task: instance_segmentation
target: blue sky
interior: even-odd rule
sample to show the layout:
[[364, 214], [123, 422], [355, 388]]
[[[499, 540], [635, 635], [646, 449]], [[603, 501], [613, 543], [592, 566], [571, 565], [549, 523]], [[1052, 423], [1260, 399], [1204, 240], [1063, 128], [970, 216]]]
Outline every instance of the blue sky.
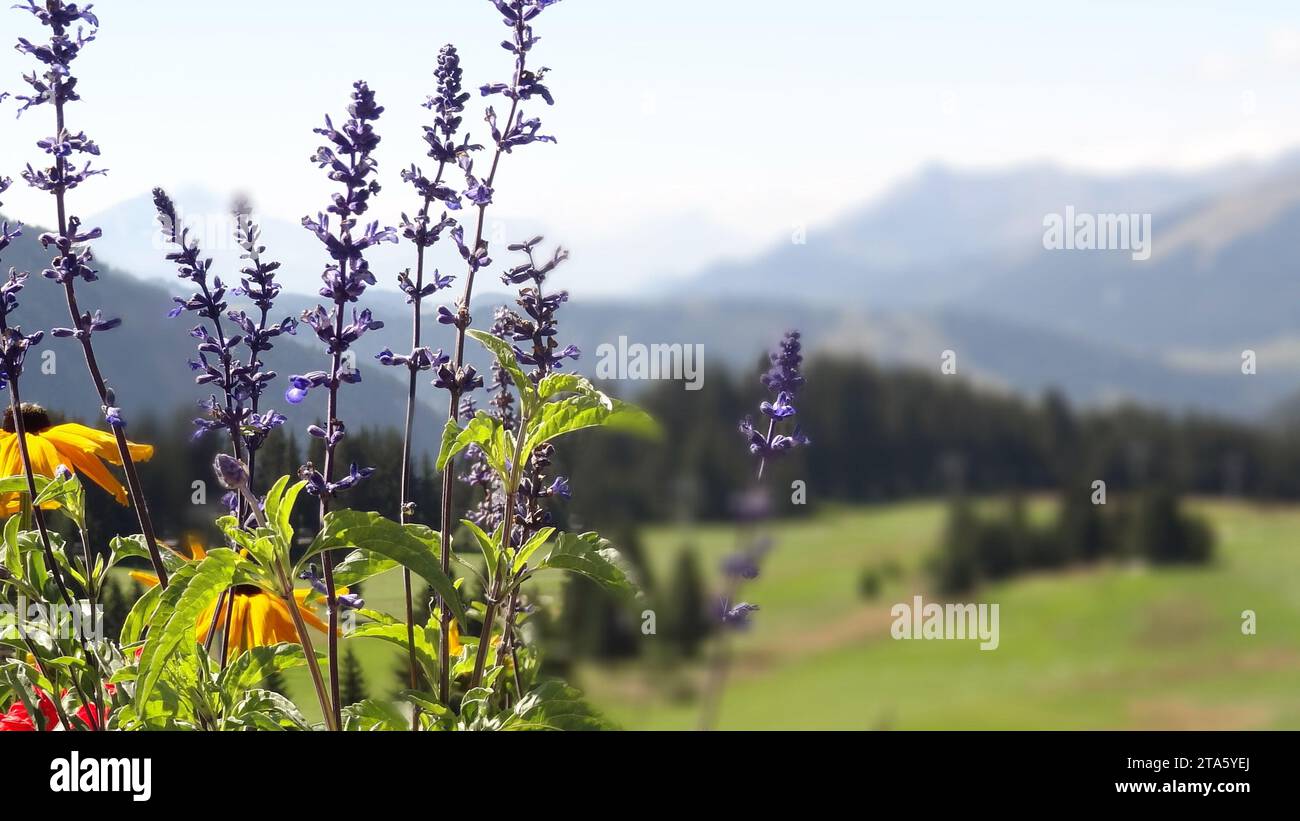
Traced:
[[[537, 59], [551, 68], [557, 107], [539, 113], [561, 144], [527, 149], [505, 161], [499, 183], [499, 216], [544, 227], [576, 250], [608, 260], [607, 289], [720, 256], [740, 256], [784, 240], [794, 225], [818, 225], [869, 199], [931, 161], [981, 168], [1045, 159], [1080, 168], [1117, 171], [1140, 167], [1193, 167], [1245, 157], [1265, 158], [1300, 143], [1300, 16], [1293, 3], [1095, 2], [1081, 4], [720, 0], [566, 0], [542, 16]], [[510, 56], [495, 45], [507, 33], [487, 0], [255, 1], [100, 0], [101, 37], [79, 62], [85, 101], [72, 109], [70, 123], [99, 140], [112, 175], [77, 194], [76, 211], [91, 214], [159, 185], [248, 190], [266, 213], [289, 221], [320, 208], [328, 185], [308, 159], [322, 113], [341, 111], [353, 79], [368, 79], [387, 108], [380, 157], [388, 187], [377, 216], [391, 222], [410, 199], [395, 178], [399, 168], [417, 157], [434, 56], [443, 41], [459, 44], [470, 84], [507, 78]], [[0, 174], [16, 175], [49, 127], [43, 110], [0, 129]], [[0, 89], [17, 90], [24, 60], [8, 48], [0, 51]], [[46, 204], [15, 188], [7, 198], [7, 211], [32, 220]], [[3, 10], [0, 36], [34, 35], [29, 15]], [[469, 127], [482, 133], [477, 108], [466, 117]]]

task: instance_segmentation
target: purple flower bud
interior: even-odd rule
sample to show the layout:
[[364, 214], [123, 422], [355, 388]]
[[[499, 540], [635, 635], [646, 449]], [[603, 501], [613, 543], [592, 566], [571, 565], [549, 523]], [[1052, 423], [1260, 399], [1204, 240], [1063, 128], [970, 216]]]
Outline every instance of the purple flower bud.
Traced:
[[[300, 579], [308, 581], [313, 590], [323, 596], [329, 596], [329, 589], [318, 573], [316, 566], [313, 564], [299, 574]], [[348, 593], [337, 595], [336, 600], [343, 609], [358, 609], [364, 607], [365, 601], [357, 594]]]
[[567, 500], [572, 498], [572, 494], [569, 482], [567, 477], [557, 476], [547, 490], [549, 495], [556, 496]]
[[723, 624], [734, 629], [743, 630], [750, 626], [752, 613], [760, 609], [758, 605], [742, 602], [732, 606], [724, 599], [720, 606], [720, 619]]
[[796, 408], [791, 404], [791, 396], [787, 391], [781, 391], [774, 403], [766, 401], [762, 402], [759, 409], [767, 416], [772, 419], [784, 419], [796, 414]]
[[214, 461], [214, 469], [219, 482], [226, 489], [236, 491], [246, 487], [249, 479], [246, 466], [239, 460], [227, 454], [222, 453], [217, 455]]

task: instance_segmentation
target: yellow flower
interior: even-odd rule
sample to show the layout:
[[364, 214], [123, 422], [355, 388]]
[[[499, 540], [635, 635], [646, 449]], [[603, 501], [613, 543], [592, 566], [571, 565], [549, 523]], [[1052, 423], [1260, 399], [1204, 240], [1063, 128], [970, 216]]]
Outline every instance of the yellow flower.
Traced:
[[[230, 657], [235, 658], [241, 653], [254, 647], [272, 645], [284, 642], [301, 644], [289, 606], [282, 598], [254, 585], [240, 585], [232, 588], [233, 602], [231, 606]], [[196, 618], [196, 640], [200, 643], [206, 642], [217, 604], [221, 603], [222, 608], [215, 625], [218, 636], [224, 632], [226, 611], [224, 602], [215, 602]], [[304, 604], [311, 591], [307, 589], [294, 590], [295, 605], [304, 622], [323, 633], [328, 633], [328, 625]], [[201, 560], [207, 555], [203, 547], [194, 537], [186, 537], [192, 560]], [[146, 586], [155, 586], [159, 582], [153, 574], [132, 571], [129, 575]]]
[[[22, 410], [28, 452], [31, 458], [33, 473], [52, 479], [59, 465], [65, 466], [74, 473], [80, 473], [112, 494], [121, 505], [129, 502], [126, 490], [100, 459], [120, 467], [121, 463], [114, 434], [74, 423], [51, 425], [47, 412], [38, 405], [24, 402]], [[0, 476], [12, 476], [24, 473], [19, 445], [11, 410], [6, 410], [0, 437]], [[12, 493], [0, 498], [0, 513], [11, 515], [19, 511], [21, 506], [19, 494]], [[154, 449], [151, 445], [127, 443], [133, 461], [146, 461], [152, 457]], [[49, 503], [44, 507], [56, 507], [56, 503]]]
[[453, 657], [459, 656], [463, 647], [460, 639], [460, 635], [457, 620], [451, 619], [449, 624], [448, 635], [448, 645], [449, 655]]

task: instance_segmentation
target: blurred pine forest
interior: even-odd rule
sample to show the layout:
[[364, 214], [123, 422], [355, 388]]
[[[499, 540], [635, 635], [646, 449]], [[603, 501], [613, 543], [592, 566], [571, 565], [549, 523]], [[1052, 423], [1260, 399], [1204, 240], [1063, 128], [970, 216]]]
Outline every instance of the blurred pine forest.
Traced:
[[[780, 506], [785, 515], [804, 515], [827, 503], [877, 502], [957, 494], [1054, 491], [1103, 479], [1112, 493], [1157, 486], [1184, 493], [1278, 500], [1300, 499], [1300, 430], [1281, 423], [1269, 426], [1195, 415], [1181, 415], [1133, 406], [1079, 410], [1054, 393], [1031, 399], [975, 386], [961, 379], [903, 369], [883, 369], [859, 360], [820, 358], [810, 362], [799, 420], [817, 446], [799, 451], [773, 468], [773, 488], [789, 488], [794, 479], [807, 482], [807, 506]], [[759, 402], [761, 390], [754, 376], [715, 371], [700, 391], [684, 391], [680, 383], [661, 382], [636, 394], [624, 383], [602, 387], [640, 402], [663, 423], [665, 438], [656, 446], [599, 432], [561, 445], [558, 455], [560, 472], [571, 476], [575, 497], [558, 512], [570, 527], [619, 530], [650, 522], [727, 520], [733, 516], [736, 493], [747, 487], [753, 466], [736, 425]], [[217, 439], [193, 440], [188, 413], [165, 418], [145, 416], [131, 422], [130, 438], [156, 445], [155, 457], [143, 469], [143, 479], [159, 530], [172, 539], [192, 531], [214, 537], [211, 521], [220, 511], [220, 492], [209, 476]], [[357, 427], [342, 444], [342, 461], [379, 467], [374, 476], [349, 493], [348, 505], [396, 516], [401, 440], [396, 428]], [[256, 461], [258, 481], [265, 484], [314, 458], [308, 436], [288, 429], [271, 439]], [[99, 541], [134, 528], [133, 515], [93, 486], [89, 494]], [[414, 497], [419, 511], [437, 511], [439, 483], [429, 454], [417, 458]], [[301, 525], [310, 527], [311, 511], [303, 505]], [[196, 496], [196, 480], [204, 483], [204, 494]]]

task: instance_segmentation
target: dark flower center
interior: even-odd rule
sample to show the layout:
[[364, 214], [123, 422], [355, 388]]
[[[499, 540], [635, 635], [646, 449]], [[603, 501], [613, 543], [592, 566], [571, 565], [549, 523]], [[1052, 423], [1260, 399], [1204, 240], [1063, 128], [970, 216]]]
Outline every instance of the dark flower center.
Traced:
[[[25, 432], [29, 434], [37, 434], [51, 428], [51, 420], [46, 410], [38, 404], [24, 402], [21, 406], [22, 421]], [[16, 432], [15, 422], [12, 407], [5, 409], [4, 415], [3, 430], [10, 433]]]
[[251, 584], [242, 584], [234, 586], [234, 591], [236, 595], [247, 596], [254, 596], [262, 593], [264, 591], [259, 586]]

